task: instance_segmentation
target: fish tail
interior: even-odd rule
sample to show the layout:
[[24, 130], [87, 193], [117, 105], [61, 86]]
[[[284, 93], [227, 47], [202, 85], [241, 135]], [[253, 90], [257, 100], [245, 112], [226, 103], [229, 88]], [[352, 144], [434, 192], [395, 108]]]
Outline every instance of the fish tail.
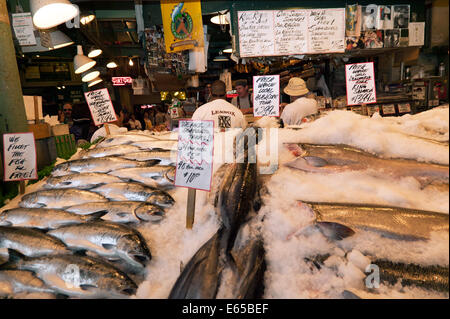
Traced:
[[141, 162], [140, 161], [138, 167], [151, 167], [159, 164], [162, 161], [159, 159], [154, 159], [150, 160]]
[[8, 258], [7, 262], [1, 265], [0, 266], [0, 270], [5, 269], [14, 269], [20, 261], [29, 259], [27, 257], [18, 251], [10, 248], [8, 248]]
[[316, 222], [315, 226], [322, 232], [322, 234], [328, 238], [335, 240], [341, 240], [347, 237], [349, 237], [355, 234], [355, 232], [350, 228], [344, 225], [338, 223], [330, 222]]
[[100, 219], [102, 217], [108, 213], [108, 210], [102, 210], [95, 212], [91, 214], [86, 215], [82, 215], [82, 218], [86, 221], [92, 221]]

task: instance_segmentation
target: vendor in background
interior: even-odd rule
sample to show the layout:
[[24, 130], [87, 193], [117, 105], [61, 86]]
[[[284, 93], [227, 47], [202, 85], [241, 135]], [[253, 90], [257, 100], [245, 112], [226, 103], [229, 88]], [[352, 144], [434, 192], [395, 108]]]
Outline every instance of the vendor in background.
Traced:
[[223, 81], [217, 80], [212, 85], [212, 101], [201, 106], [195, 111], [192, 117], [193, 120], [214, 120], [214, 127], [224, 130], [228, 128], [245, 128], [247, 124], [242, 112], [232, 104], [226, 101], [226, 86]]
[[70, 128], [73, 124], [72, 115], [73, 106], [72, 103], [68, 102], [63, 105], [63, 110], [60, 114], [59, 112], [59, 122], [64, 124], [68, 124]]
[[136, 119], [136, 117], [134, 113], [130, 115], [130, 119], [128, 123], [129, 123], [130, 129], [132, 130], [136, 129], [137, 130], [142, 130], [142, 125], [140, 121]]
[[153, 126], [152, 122], [150, 118], [149, 111], [145, 111], [143, 117], [145, 125], [145, 130], [151, 130]]
[[252, 114], [253, 112], [253, 98], [252, 94], [249, 94], [249, 90], [247, 80], [243, 79], [244, 80], [237, 80], [235, 84], [235, 88], [238, 94], [238, 96], [233, 98], [231, 102], [232, 104], [241, 110], [243, 114]]
[[304, 80], [298, 77], [294, 77], [289, 80], [288, 85], [284, 89], [284, 93], [290, 96], [290, 104], [283, 103], [279, 106], [283, 109], [280, 117], [285, 125], [300, 125], [305, 117], [314, 114], [318, 113], [318, 105], [315, 99], [308, 96], [310, 92], [309, 91]]
[[73, 109], [72, 114], [73, 124], [69, 130], [70, 134], [74, 134], [76, 142], [83, 140], [79, 143], [84, 143], [90, 140], [93, 132], [91, 129], [91, 123], [93, 122], [91, 116], [87, 103], [83, 102], [81, 103], [77, 103], [73, 105]]
[[210, 102], [212, 99], [212, 85], [213, 84], [209, 83], [207, 85], [206, 83], [205, 92], [205, 99], [206, 103]]

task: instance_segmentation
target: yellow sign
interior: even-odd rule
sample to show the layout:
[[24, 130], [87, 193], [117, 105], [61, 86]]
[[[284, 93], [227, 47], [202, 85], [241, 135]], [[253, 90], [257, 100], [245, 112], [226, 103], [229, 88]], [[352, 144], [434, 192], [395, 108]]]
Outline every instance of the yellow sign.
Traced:
[[191, 49], [195, 47], [204, 47], [204, 39], [201, 6], [201, 1], [191, 0], [182, 2], [173, 0], [161, 0], [161, 10], [163, 23], [166, 48], [166, 52], [168, 53]]

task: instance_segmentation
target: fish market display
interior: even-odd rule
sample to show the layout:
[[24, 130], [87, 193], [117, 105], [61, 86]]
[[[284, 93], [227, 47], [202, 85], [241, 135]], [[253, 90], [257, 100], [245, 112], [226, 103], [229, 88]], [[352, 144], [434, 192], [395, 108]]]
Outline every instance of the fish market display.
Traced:
[[144, 267], [146, 262], [151, 259], [150, 251], [140, 233], [133, 229], [124, 225], [110, 222], [93, 222], [77, 225], [61, 227], [48, 233], [64, 242], [70, 248], [76, 250], [89, 250], [94, 252], [101, 256], [112, 259], [121, 258], [133, 266], [138, 267]]
[[170, 195], [164, 191], [156, 188], [145, 186], [141, 184], [135, 183], [124, 183], [113, 183], [105, 185], [92, 189], [91, 191], [101, 194], [109, 199], [113, 201], [137, 201], [146, 202], [164, 207], [168, 207], [173, 205], [174, 201]]
[[107, 201], [107, 199], [101, 195], [90, 191], [71, 188], [66, 189], [57, 189], [43, 190], [27, 194], [23, 196], [19, 206], [27, 208], [62, 208], [90, 202], [96, 202]]
[[55, 229], [59, 227], [64, 226], [92, 221], [101, 217], [106, 213], [101, 211], [88, 215], [79, 215], [62, 210], [41, 208], [16, 208], [3, 211], [0, 215], [0, 225], [6, 226], [25, 227], [43, 229]]
[[143, 202], [131, 201], [121, 201], [117, 202], [96, 202], [77, 205], [66, 208], [66, 211], [81, 215], [86, 215], [100, 213], [107, 213], [101, 217], [104, 220], [123, 223], [135, 223], [143, 221], [148, 222], [157, 222], [161, 220], [165, 213], [162, 207], [152, 204]]
[[64, 243], [55, 237], [49, 235], [37, 230], [19, 227], [0, 226], [0, 248], [10, 249], [14, 249], [27, 256], [32, 257], [68, 253], [69, 251]]
[[44, 187], [48, 189], [69, 188], [86, 189], [90, 189], [102, 185], [110, 183], [121, 182], [121, 179], [108, 174], [96, 173], [81, 173], [79, 174], [73, 174], [54, 177], [48, 178]]
[[87, 256], [67, 255], [69, 254], [37, 257], [26, 257], [17, 253], [13, 250], [9, 250], [10, 259], [7, 266], [14, 269], [31, 271], [49, 287], [56, 292], [69, 296], [81, 298], [103, 298], [112, 297], [119, 298], [127, 297], [135, 293], [137, 286], [127, 275], [101, 259]]

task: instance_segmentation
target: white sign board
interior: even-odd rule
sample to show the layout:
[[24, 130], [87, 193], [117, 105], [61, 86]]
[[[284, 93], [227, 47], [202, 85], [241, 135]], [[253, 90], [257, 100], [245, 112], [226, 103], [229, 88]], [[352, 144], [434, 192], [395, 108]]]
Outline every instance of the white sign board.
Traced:
[[34, 31], [31, 13], [29, 12], [27, 13], [18, 13], [12, 14], [12, 23], [15, 35], [18, 41], [20, 46], [29, 46], [36, 45], [36, 39], [34, 35]]
[[37, 173], [36, 156], [35, 141], [33, 133], [9, 133], [3, 135], [4, 157], [4, 181], [18, 181], [34, 179], [38, 179]]
[[96, 90], [84, 93], [85, 97], [90, 109], [92, 117], [96, 126], [106, 123], [117, 121], [117, 117], [107, 89], [106, 87], [102, 89]]
[[176, 171], [174, 184], [177, 186], [210, 191], [212, 175], [214, 136], [214, 121], [203, 121], [183, 120], [179, 122], [179, 129], [178, 150]]
[[348, 64], [345, 66], [346, 76], [347, 104], [348, 105], [355, 105], [376, 103], [376, 92], [373, 62], [368, 62], [366, 63], [362, 63]]
[[302, 9], [278, 10], [238, 11], [239, 53], [241, 57], [268, 56], [292, 55], [297, 54], [314, 54], [328, 52], [345, 52], [345, 8], [338, 8], [336, 9]]
[[410, 22], [409, 25], [409, 46], [420, 46], [424, 45], [425, 24], [425, 22]]
[[255, 117], [266, 116], [279, 116], [280, 92], [280, 75], [271, 75], [267, 76], [253, 76], [253, 112]]

